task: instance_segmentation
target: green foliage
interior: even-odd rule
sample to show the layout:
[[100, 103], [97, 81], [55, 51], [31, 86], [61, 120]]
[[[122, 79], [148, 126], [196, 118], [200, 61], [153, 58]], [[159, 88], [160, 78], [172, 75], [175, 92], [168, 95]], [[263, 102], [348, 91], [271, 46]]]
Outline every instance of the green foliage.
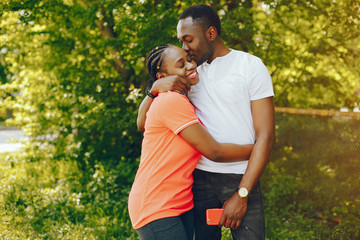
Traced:
[[[127, 211], [127, 196], [129, 189], [119, 184], [117, 176], [122, 173], [120, 169], [107, 170], [101, 165], [97, 165], [92, 173], [86, 186], [81, 184], [83, 171], [79, 170], [74, 161], [59, 160], [55, 161], [49, 156], [45, 156], [41, 153], [27, 150], [27, 153], [21, 152], [8, 155], [0, 154], [0, 166], [3, 171], [0, 176], [0, 217], [1, 221], [0, 228], [0, 238], [5, 239], [136, 239], [136, 235], [131, 226]], [[27, 159], [41, 157], [42, 161], [31, 161]]]
[[[9, 63], [9, 70], [14, 73], [11, 83], [5, 86], [5, 90], [13, 94], [21, 91], [21, 96], [16, 98], [8, 97], [6, 101], [8, 106], [16, 110], [15, 118], [12, 123], [26, 129], [29, 135], [39, 143], [39, 137], [50, 136], [43, 140], [54, 146], [54, 157], [66, 156], [76, 159], [82, 170], [92, 169], [99, 161], [112, 167], [122, 161], [130, 167], [135, 168], [134, 160], [139, 156], [141, 136], [136, 130], [136, 113], [138, 97], [138, 91], [131, 82], [136, 76], [130, 65], [120, 51], [116, 50], [121, 42], [114, 41], [114, 37], [100, 35], [107, 34], [109, 29], [99, 29], [96, 23], [106, 25], [102, 14], [99, 9], [78, 2], [32, 1], [32, 4], [23, 3], [28, 7], [18, 11], [9, 11], [3, 14], [4, 20], [3, 25], [12, 36], [4, 36], [8, 53], [6, 57]], [[126, 5], [110, 15], [122, 17], [126, 11]], [[63, 17], [58, 15], [60, 11], [67, 12]], [[18, 5], [14, 4], [9, 6], [13, 10]], [[104, 12], [108, 10], [109, 5], [104, 5]], [[129, 35], [124, 35], [123, 39], [129, 39]], [[109, 33], [114, 35], [118, 34], [114, 31]], [[23, 22], [20, 26], [17, 21]]]
[[359, 2], [349, 0], [339, 1], [295, 1], [291, 0], [275, 1], [270, 0], [262, 3], [260, 11], [254, 15], [255, 23], [261, 22], [260, 29], [255, 37], [257, 47], [254, 52], [263, 59], [269, 69], [273, 79], [276, 94], [275, 101], [277, 106], [324, 108], [338, 108], [346, 106], [352, 108], [359, 103], [359, 69], [356, 63], [359, 58], [359, 36], [360, 30], [358, 22], [360, 21], [358, 12]]
[[360, 203], [359, 158], [360, 143], [354, 140], [360, 133], [360, 120], [343, 117], [319, 117], [296, 115], [276, 114], [277, 140], [272, 159], [267, 168], [262, 179], [262, 187], [264, 191], [266, 222], [267, 229], [266, 236], [270, 239], [357, 239], [360, 235], [359, 220]]
[[[160, 43], [177, 43], [176, 34], [177, 19], [182, 10], [193, 4], [193, 0], [179, 1], [65, 0], [6, 0], [0, 2], [0, 101], [2, 112], [13, 110], [15, 116], [6, 123], [21, 127], [30, 138], [26, 154], [13, 157], [1, 178], [10, 188], [3, 193], [2, 217], [6, 218], [4, 212], [12, 212], [11, 221], [17, 224], [5, 227], [5, 235], [14, 230], [19, 238], [75, 238], [84, 234], [94, 234], [100, 238], [134, 237], [126, 211], [127, 195], [135, 174], [140, 153], [141, 135], [136, 128], [137, 109], [148, 77], [145, 67], [146, 53]], [[209, 3], [220, 13], [223, 24], [222, 36], [230, 47], [250, 52], [262, 58], [272, 75], [276, 96], [276, 106], [333, 108], [359, 106], [360, 73], [357, 64], [360, 52], [358, 1], [308, 1], [280, 0], [252, 1], [199, 1]], [[269, 166], [264, 187], [267, 187], [269, 212], [268, 221], [273, 228], [267, 235], [275, 237], [311, 239], [314, 235], [335, 238], [346, 232], [358, 238], [356, 230], [357, 203], [341, 197], [349, 191], [347, 175], [335, 174], [333, 169], [350, 170], [358, 159], [350, 154], [345, 156], [348, 164], [339, 164], [340, 155], [331, 154], [330, 148], [342, 150], [336, 142], [328, 142], [330, 135], [357, 140], [358, 133], [336, 129], [342, 122], [315, 120], [315, 127], [303, 125], [302, 132], [292, 130], [300, 125], [301, 120], [289, 117], [284, 120], [280, 115], [278, 134], [283, 141], [275, 151], [274, 158], [278, 160]], [[318, 146], [306, 140], [302, 146], [298, 140], [304, 138], [327, 142], [329, 147], [317, 152]], [[318, 181], [312, 201], [300, 201], [301, 197], [310, 195], [306, 187]], [[342, 195], [333, 194], [337, 181], [344, 182]], [[334, 203], [329, 206], [322, 203], [323, 198], [335, 198]], [[350, 175], [351, 182], [360, 182], [357, 176]], [[330, 226], [323, 234], [319, 229], [325, 225]], [[318, 165], [314, 166], [314, 155], [319, 157]], [[342, 220], [338, 224], [333, 215]], [[17, 176], [13, 183], [10, 176]]]
[[0, 125], [4, 124], [4, 120], [5, 121], [7, 117], [7, 113], [5, 109], [4, 108], [0, 108]]
[[[360, 133], [360, 120], [338, 117], [319, 117], [276, 114], [277, 142], [272, 158], [261, 180], [264, 199], [267, 239], [359, 239], [360, 214], [359, 142], [355, 140]], [[0, 155], [0, 225], [0, 237], [7, 239], [138, 239], [132, 227], [127, 212], [127, 198], [130, 184], [133, 180], [133, 176], [124, 164], [110, 169], [100, 162], [92, 169], [84, 173], [74, 161], [65, 158], [54, 160], [51, 145], [39, 145], [20, 152]], [[232, 239], [229, 229], [223, 229], [223, 239]], [[87, 181], [83, 183], [85, 174]]]
[[[8, 83], [1, 85], [1, 95], [7, 108], [15, 110], [15, 119], [9, 123], [23, 127], [30, 136], [39, 141], [39, 137], [50, 136], [52, 140], [44, 139], [55, 147], [55, 157], [66, 156], [76, 159], [82, 170], [92, 169], [99, 162], [105, 162], [111, 167], [126, 158], [125, 162], [133, 171], [136, 167], [133, 163], [140, 153], [141, 134], [137, 132], [135, 122], [137, 109], [147, 77], [145, 66], [146, 53], [157, 44], [167, 42], [176, 43], [176, 25], [178, 16], [185, 7], [191, 5], [193, 1], [164, 1], [157, 3], [150, 1], [88, 1], [62, 0], [54, 1], [39, 0], [35, 1], [6, 1], [0, 4], [1, 12], [1, 39], [4, 44], [1, 51], [2, 81]], [[360, 19], [356, 11], [344, 11], [350, 1], [336, 2], [326, 5], [320, 0], [312, 4], [305, 1], [276, 1], [256, 2], [216, 1], [212, 3], [222, 16], [223, 26], [223, 37], [229, 46], [254, 53], [262, 58], [269, 68], [273, 78], [276, 95], [275, 102], [281, 106], [324, 107], [353, 107], [358, 104], [359, 72], [354, 62], [359, 53], [359, 35], [353, 34], [360, 29], [352, 24]], [[341, 38], [338, 32], [341, 24], [346, 24], [352, 31], [341, 31]], [[351, 20], [343, 22], [345, 16]], [[351, 5], [351, 9], [358, 7]]]

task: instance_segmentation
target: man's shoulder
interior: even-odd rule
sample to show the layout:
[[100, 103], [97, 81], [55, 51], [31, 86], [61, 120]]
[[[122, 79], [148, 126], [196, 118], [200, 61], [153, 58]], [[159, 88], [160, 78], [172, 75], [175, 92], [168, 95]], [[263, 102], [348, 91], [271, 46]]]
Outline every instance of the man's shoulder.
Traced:
[[244, 59], [250, 61], [257, 61], [261, 60], [260, 58], [250, 53], [239, 50], [234, 49], [230, 49], [232, 50], [232, 56], [235, 58]]

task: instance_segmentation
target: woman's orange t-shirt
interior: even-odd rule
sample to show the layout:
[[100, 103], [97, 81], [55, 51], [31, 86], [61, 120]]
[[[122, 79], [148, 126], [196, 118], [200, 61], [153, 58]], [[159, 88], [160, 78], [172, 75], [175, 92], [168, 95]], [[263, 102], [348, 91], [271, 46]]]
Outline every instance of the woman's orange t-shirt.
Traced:
[[185, 212], [190, 211], [193, 207], [193, 199], [192, 190], [193, 180], [192, 173], [196, 166], [199, 160], [201, 155], [182, 138], [179, 134], [182, 130], [191, 125], [199, 122], [194, 110], [193, 106], [186, 97], [175, 92], [161, 93], [156, 97], [147, 113], [144, 136], [142, 144], [141, 158], [139, 167], [129, 197], [128, 207], [131, 220], [134, 228], [138, 229], [155, 220], [167, 217], [178, 216]]

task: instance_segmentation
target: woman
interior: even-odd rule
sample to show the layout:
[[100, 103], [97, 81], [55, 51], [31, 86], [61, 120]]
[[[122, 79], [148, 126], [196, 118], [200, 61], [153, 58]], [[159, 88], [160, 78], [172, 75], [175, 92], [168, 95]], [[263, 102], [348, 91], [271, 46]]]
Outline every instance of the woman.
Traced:
[[[154, 100], [147, 114], [145, 126], [144, 138], [142, 144], [141, 161], [129, 197], [129, 212], [132, 223], [141, 239], [180, 239], [193, 239], [193, 207], [191, 187], [193, 182], [192, 173], [200, 158], [201, 154], [214, 161], [234, 161], [247, 160], [252, 150], [253, 144], [246, 145], [226, 144], [216, 142], [201, 124], [195, 113], [194, 107], [186, 97], [176, 92], [169, 91], [158, 95]], [[152, 78], [150, 85], [158, 79], [170, 75], [177, 75], [185, 77], [191, 85], [197, 84], [199, 79], [195, 63], [187, 52], [173, 45], [160, 45], [150, 52], [147, 65]]]

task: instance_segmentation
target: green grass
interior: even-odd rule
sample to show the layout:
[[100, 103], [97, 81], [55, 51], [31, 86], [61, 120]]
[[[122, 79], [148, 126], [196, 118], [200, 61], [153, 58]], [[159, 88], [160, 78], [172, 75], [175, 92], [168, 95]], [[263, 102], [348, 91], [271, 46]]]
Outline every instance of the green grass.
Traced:
[[[25, 158], [30, 154], [18, 152], [10, 154], [0, 154], [0, 239], [137, 239], [136, 233], [131, 227], [126, 211], [123, 207], [126, 199], [119, 203], [119, 199], [110, 194], [115, 188], [112, 174], [99, 167], [92, 176], [92, 180], [85, 187], [80, 183], [82, 176], [74, 162], [63, 160], [55, 161], [47, 157], [42, 160], [30, 161]], [[228, 229], [223, 228], [223, 239], [231, 239], [231, 235]]]
[[[360, 186], [359, 143], [352, 140], [360, 137], [359, 122], [306, 118], [291, 117], [277, 118], [278, 130], [278, 141], [274, 149], [272, 160], [268, 165], [261, 179], [265, 210], [266, 238], [279, 240], [292, 239], [360, 239]], [[122, 176], [130, 176], [125, 166], [107, 168], [98, 163], [92, 171], [85, 173], [80, 171], [75, 161], [68, 159], [55, 160], [50, 149], [39, 145], [36, 151], [30, 148], [25, 152], [18, 152], [10, 154], [0, 154], [0, 239], [137, 239], [137, 235], [131, 226], [127, 211], [127, 198], [131, 181]], [[223, 240], [232, 239], [229, 229], [223, 229]]]
[[131, 228], [124, 205], [125, 200], [121, 201], [118, 197], [109, 195], [114, 185], [111, 174], [100, 168], [92, 175], [90, 181], [84, 185], [80, 183], [82, 175], [73, 161], [54, 161], [50, 158], [32, 162], [23, 157], [28, 154], [22, 153], [0, 154], [0, 239], [127, 239], [134, 239], [135, 234]]
[[[0, 154], [0, 239], [137, 239], [136, 233], [132, 230], [126, 210], [127, 190], [121, 189], [115, 181], [116, 177], [116, 171], [108, 171], [100, 166], [92, 173], [89, 180], [86, 184], [82, 183], [83, 175], [78, 169], [75, 162], [63, 159], [56, 161], [44, 154], [43, 159], [29, 161], [38, 157], [29, 158], [29, 154], [36, 154], [29, 151], [27, 153], [21, 152], [9, 154]], [[270, 163], [263, 180], [268, 181], [268, 188], [264, 188], [267, 232], [267, 239], [345, 239], [346, 231], [351, 230], [352, 237], [358, 229], [358, 220], [351, 219], [356, 209], [352, 202], [346, 206], [329, 209], [317, 209], [305, 202], [301, 203], [295, 201], [299, 195], [299, 185], [295, 178], [276, 167], [278, 162]], [[231, 239], [230, 231], [223, 228], [223, 240]], [[337, 223], [334, 227], [335, 212], [341, 218], [344, 225]], [[316, 217], [310, 214], [313, 210], [318, 212]]]

